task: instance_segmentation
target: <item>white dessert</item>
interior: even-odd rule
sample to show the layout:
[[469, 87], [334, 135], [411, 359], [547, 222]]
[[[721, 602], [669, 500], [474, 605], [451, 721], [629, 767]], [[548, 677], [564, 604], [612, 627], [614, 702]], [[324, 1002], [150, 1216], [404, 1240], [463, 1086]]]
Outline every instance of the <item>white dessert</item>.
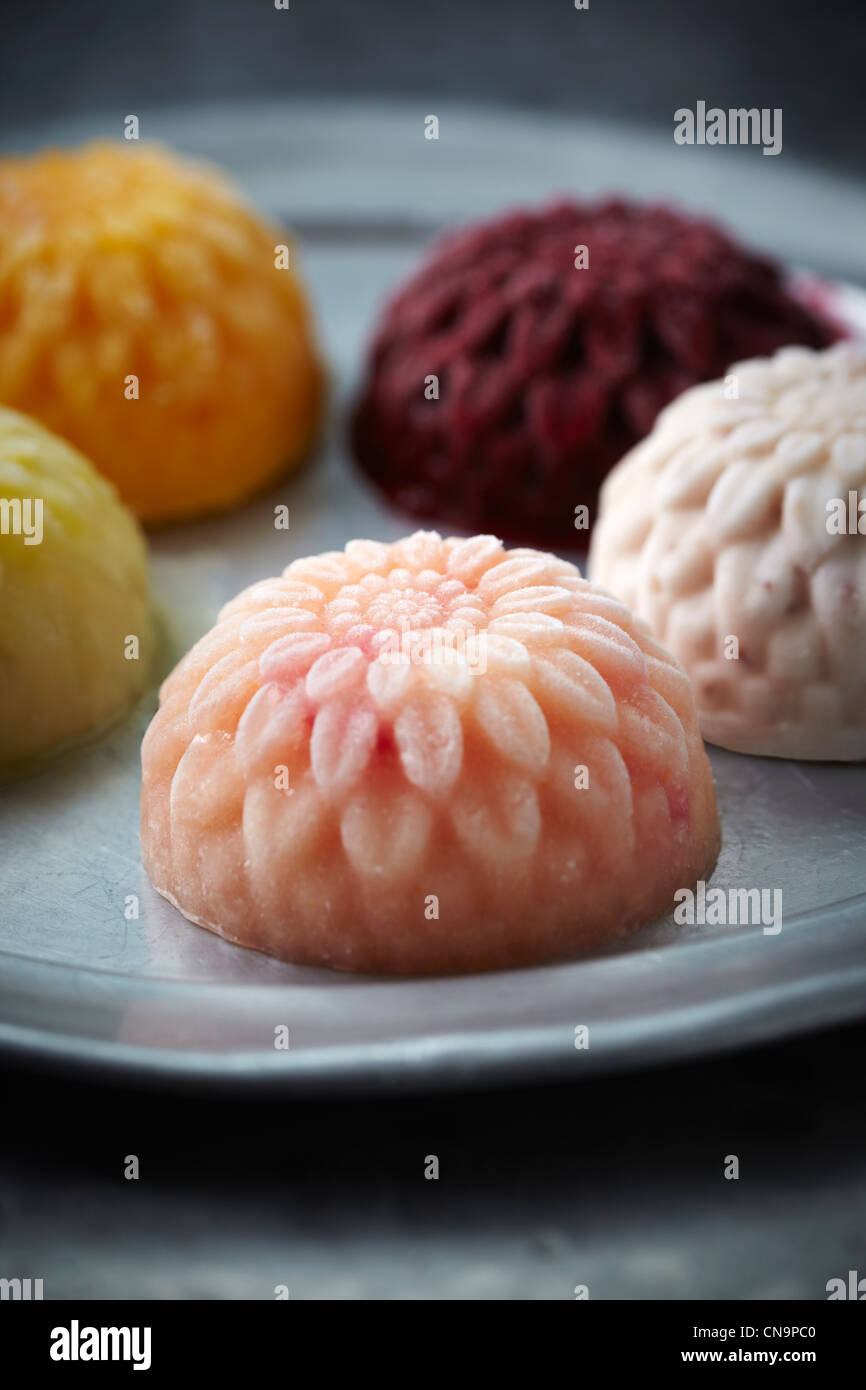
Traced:
[[808, 759], [856, 760], [866, 758], [866, 345], [846, 342], [820, 352], [795, 347], [732, 367], [725, 380], [693, 388], [674, 401], [660, 416], [651, 434], [626, 456], [605, 482], [590, 555], [591, 578], [626, 603], [685, 666], [694, 682], [702, 734], [709, 742], [745, 753]]

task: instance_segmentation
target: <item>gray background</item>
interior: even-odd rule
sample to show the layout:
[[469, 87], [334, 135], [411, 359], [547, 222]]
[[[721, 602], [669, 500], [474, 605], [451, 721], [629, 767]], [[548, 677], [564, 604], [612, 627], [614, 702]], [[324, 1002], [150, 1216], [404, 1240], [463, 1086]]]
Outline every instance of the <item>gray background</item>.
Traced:
[[[288, 1284], [292, 1299], [572, 1299], [575, 1284], [588, 1284], [591, 1299], [823, 1299], [827, 1280], [866, 1267], [866, 1160], [863, 1153], [862, 1090], [864, 1031], [851, 1029], [718, 1061], [572, 1085], [412, 1101], [262, 1104], [153, 1096], [6, 1076], [0, 1090], [6, 1123], [0, 1179], [0, 1261], [4, 1273], [45, 1280], [45, 1298], [270, 1299], [277, 1284]], [[440, 1157], [440, 1180], [424, 1180], [424, 1160], [431, 1153]], [[723, 1179], [725, 1156], [740, 1156], [740, 1180]], [[139, 1156], [140, 1180], [123, 1180], [124, 1157]]]
[[[269, 1298], [279, 1282], [299, 1298], [570, 1298], [575, 1283], [588, 1283], [593, 1298], [822, 1298], [827, 1279], [866, 1265], [866, 1166], [862, 1098], [866, 1029], [853, 1028], [717, 1061], [565, 1087], [384, 1102], [258, 1103], [129, 1093], [6, 1071], [0, 1083], [4, 1120], [0, 1171], [0, 1274], [45, 1278], [47, 1297]], [[866, 24], [862, 0], [815, 5], [812, 0], [734, 0], [723, 5], [596, 0], [578, 17], [567, 0], [390, 4], [380, 0], [293, 0], [289, 15], [275, 14], [268, 0], [162, 0], [122, 4], [4, 4], [0, 58], [0, 119], [4, 130], [57, 116], [258, 95], [416, 96], [433, 110], [437, 96], [545, 107], [669, 127], [673, 108], [703, 96], [710, 104], [783, 106], [786, 152], [863, 176]], [[731, 1152], [741, 1158], [741, 1181], [724, 1182], [721, 1167]], [[442, 1163], [439, 1183], [423, 1180], [424, 1156], [434, 1152]], [[140, 1155], [141, 1181], [122, 1181], [123, 1157]]]
[[265, 96], [421, 97], [512, 103], [669, 127], [674, 109], [702, 97], [709, 105], [783, 107], [786, 152], [863, 172], [865, 168], [863, 77], [866, 66], [866, 18], [861, 0], [725, 0], [590, 0], [590, 9], [577, 15], [570, 0], [291, 0], [290, 11], [275, 13], [271, 0], [75, 0], [4, 0], [0, 74], [0, 121], [7, 125], [85, 111], [137, 110], [154, 104]]

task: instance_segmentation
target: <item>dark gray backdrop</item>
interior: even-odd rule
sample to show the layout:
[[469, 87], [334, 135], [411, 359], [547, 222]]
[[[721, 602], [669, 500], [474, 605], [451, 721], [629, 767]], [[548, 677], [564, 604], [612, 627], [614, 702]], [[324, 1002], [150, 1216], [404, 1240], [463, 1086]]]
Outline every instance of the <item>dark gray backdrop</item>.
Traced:
[[864, 78], [866, 74], [866, 5], [860, 0], [589, 0], [589, 10], [576, 16], [571, 0], [290, 0], [290, 11], [276, 15], [270, 0], [3, 0], [0, 51], [0, 121], [5, 129], [24, 121], [99, 109], [133, 111], [156, 104], [270, 95], [365, 97], [418, 96], [515, 103], [669, 126], [675, 108], [703, 97], [709, 105], [783, 107], [786, 152], [866, 173]]

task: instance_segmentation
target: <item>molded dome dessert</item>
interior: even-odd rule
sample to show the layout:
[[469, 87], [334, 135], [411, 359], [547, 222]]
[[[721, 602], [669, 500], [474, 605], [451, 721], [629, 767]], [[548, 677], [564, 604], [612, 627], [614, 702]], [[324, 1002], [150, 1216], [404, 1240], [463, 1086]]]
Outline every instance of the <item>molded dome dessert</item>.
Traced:
[[691, 686], [677, 663], [619, 603], [594, 589], [571, 564], [526, 548], [508, 553], [489, 535], [458, 541], [423, 532], [392, 545], [354, 540], [342, 551], [294, 561], [280, 577], [254, 585], [234, 600], [163, 685], [160, 708], [143, 741], [142, 839], [144, 862], [157, 889], [189, 918], [231, 940], [291, 960], [353, 970], [432, 973], [511, 966], [561, 957], [631, 931], [670, 910], [675, 890], [710, 876], [720, 843], [712, 775], [697, 727]]
[[35, 422], [15, 412], [0, 409], [0, 778], [26, 771], [35, 760], [92, 737], [123, 714], [147, 684], [153, 657], [154, 640], [144, 540], [133, 517], [119, 502], [113, 489], [79, 454]]
[[443, 239], [387, 306], [376, 331], [354, 431], [356, 454], [365, 473], [404, 511], [471, 530], [490, 530], [511, 538], [569, 548], [583, 543], [587, 531], [575, 531], [575, 507], [586, 506], [593, 523], [599, 485], [608, 471], [651, 427], [660, 408], [693, 384], [720, 376], [731, 362], [792, 343], [826, 347], [839, 333], [791, 295], [774, 264], [743, 249], [709, 223], [659, 208], [614, 200], [596, 204], [563, 203], [474, 225]]
[[155, 148], [107, 144], [0, 161], [0, 401], [30, 413], [79, 447], [118, 488], [124, 500], [149, 524], [173, 521], [232, 507], [302, 461], [317, 432], [323, 387], [302, 290], [293, 269], [277, 269], [277, 247], [287, 245], [284, 233], [262, 221], [215, 171], [178, 161]]
[[702, 730], [709, 741], [741, 752], [797, 758], [850, 760], [866, 758], [866, 347], [844, 343], [822, 353], [793, 349], [733, 367], [729, 380], [690, 390], [663, 413], [652, 434], [621, 463], [606, 483], [591, 552], [592, 576], [642, 615], [693, 677]]

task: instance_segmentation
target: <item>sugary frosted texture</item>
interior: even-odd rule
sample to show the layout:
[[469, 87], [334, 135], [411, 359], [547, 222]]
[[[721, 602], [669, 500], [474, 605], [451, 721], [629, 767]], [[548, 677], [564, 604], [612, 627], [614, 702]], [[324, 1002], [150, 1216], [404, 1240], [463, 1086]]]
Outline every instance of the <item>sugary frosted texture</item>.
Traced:
[[[689, 386], [718, 377], [733, 360], [770, 353], [787, 343], [823, 348], [840, 335], [835, 327], [792, 295], [779, 266], [735, 244], [720, 228], [664, 207], [608, 199], [597, 203], [564, 202], [505, 214], [458, 230], [442, 239], [384, 308], [371, 348], [368, 373], [354, 421], [354, 445], [361, 466], [398, 506], [418, 517], [472, 530], [489, 530], [524, 543], [574, 547], [574, 507], [585, 504], [594, 523], [600, 482], [629, 449], [649, 432], [660, 409]], [[425, 398], [430, 375], [438, 380], [438, 398]], [[588, 264], [575, 268], [578, 248], [587, 248]]]
[[792, 348], [730, 369], [740, 394], [718, 382], [689, 391], [664, 412], [651, 435], [622, 461], [606, 483], [591, 552], [591, 575], [649, 621], [654, 633], [678, 656], [694, 680], [702, 730], [710, 742], [749, 753], [816, 759], [866, 758], [866, 535], [828, 531], [828, 499], [866, 498], [866, 347], [844, 343], [822, 353]]
[[[229, 507], [262, 487], [305, 455], [318, 428], [323, 381], [311, 337], [305, 298], [294, 271], [275, 268], [275, 246], [287, 243], [285, 233], [259, 219], [220, 175], [147, 146], [99, 144], [71, 152], [49, 151], [34, 158], [0, 160], [0, 400], [39, 419], [81, 449], [117, 486], [124, 500], [147, 522], [158, 523]], [[139, 377], [139, 400], [125, 399], [126, 377]]]
[[[619, 602], [596, 590], [567, 561], [528, 549], [506, 552], [495, 538], [447, 539], [421, 532], [391, 546], [359, 539], [340, 551], [302, 560], [240, 594], [164, 683], [159, 708], [143, 743], [142, 843], [145, 863], [156, 886], [190, 918], [238, 942], [287, 958], [344, 968], [404, 972], [485, 968], [553, 958], [632, 929], [669, 909], [674, 890], [711, 873], [720, 836], [711, 773], [697, 726], [691, 687], [679, 666]], [[589, 787], [575, 788], [576, 767], [588, 768]]]
[[[90, 737], [119, 716], [144, 687], [152, 670], [154, 640], [144, 539], [132, 515], [120, 503], [113, 488], [77, 452], [35, 422], [15, 412], [0, 408], [0, 606], [0, 778], [28, 770], [34, 760]], [[16, 517], [28, 515], [19, 506], [42, 501], [42, 543], [27, 545]], [[127, 659], [127, 637], [139, 638], [139, 659]]]

